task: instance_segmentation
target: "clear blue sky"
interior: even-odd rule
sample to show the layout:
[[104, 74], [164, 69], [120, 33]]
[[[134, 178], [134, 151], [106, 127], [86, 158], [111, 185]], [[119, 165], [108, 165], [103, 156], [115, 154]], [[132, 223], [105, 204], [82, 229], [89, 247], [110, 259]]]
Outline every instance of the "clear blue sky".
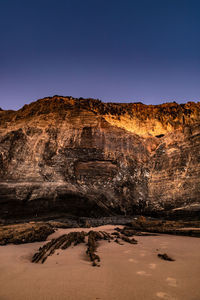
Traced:
[[140, 101], [147, 104], [155, 104], [170, 101], [184, 102], [200, 100], [200, 0], [53, 0], [0, 0], [0, 107], [16, 109], [39, 98], [56, 94], [63, 95], [71, 95], [75, 97], [89, 97], [98, 98], [104, 101], [112, 101], [121, 102]]

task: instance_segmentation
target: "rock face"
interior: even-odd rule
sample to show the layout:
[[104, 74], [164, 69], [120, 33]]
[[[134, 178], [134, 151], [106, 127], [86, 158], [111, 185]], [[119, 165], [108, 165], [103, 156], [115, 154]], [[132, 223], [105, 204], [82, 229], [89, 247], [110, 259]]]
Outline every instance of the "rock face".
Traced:
[[146, 214], [198, 214], [200, 209], [200, 103], [189, 102], [185, 104], [169, 103], [155, 106], [138, 103], [123, 104], [111, 103], [102, 103], [100, 100], [55, 96], [54, 97], [41, 99], [28, 105], [17, 111], [0, 111], [0, 211], [2, 218], [19, 216], [37, 215], [50, 212], [63, 212], [78, 216], [102, 216], [120, 214], [128, 215], [141, 213]]

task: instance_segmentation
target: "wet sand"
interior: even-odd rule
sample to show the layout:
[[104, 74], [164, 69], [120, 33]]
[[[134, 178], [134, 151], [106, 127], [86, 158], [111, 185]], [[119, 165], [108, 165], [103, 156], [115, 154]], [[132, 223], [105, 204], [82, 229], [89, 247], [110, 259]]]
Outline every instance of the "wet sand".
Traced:
[[[53, 256], [49, 257], [44, 264], [34, 264], [30, 262], [32, 256], [45, 242], [25, 244], [21, 245], [9, 245], [0, 247], [0, 300], [90, 300], [144, 300], [160, 299], [177, 300], [200, 300], [200, 239], [191, 237], [166, 235], [160, 235], [158, 236], [148, 236], [136, 237], [138, 244], [134, 245], [129, 244], [119, 245], [113, 242], [109, 243], [105, 241], [100, 242], [97, 252], [101, 259], [101, 267], [92, 267], [91, 263], [85, 253], [86, 249], [85, 245], [80, 245], [64, 250], [57, 250]], [[48, 240], [59, 235], [73, 231], [82, 231], [83, 228], [69, 229], [60, 229], [55, 233], [49, 236]], [[157, 257], [157, 253], [166, 253], [176, 260], [174, 262], [164, 261]], [[106, 225], [94, 229], [99, 230], [104, 230], [111, 233], [116, 226], [112, 226]], [[86, 232], [92, 229], [84, 229]]]

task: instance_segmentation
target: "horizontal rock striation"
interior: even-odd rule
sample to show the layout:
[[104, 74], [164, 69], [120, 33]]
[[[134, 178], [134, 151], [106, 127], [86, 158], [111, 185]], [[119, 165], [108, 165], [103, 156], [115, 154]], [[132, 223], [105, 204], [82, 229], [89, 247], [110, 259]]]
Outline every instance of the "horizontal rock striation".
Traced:
[[47, 213], [58, 212], [76, 216], [96, 217], [121, 214], [128, 215], [137, 214], [162, 215], [198, 215], [200, 207], [200, 103], [189, 102], [185, 104], [169, 103], [155, 106], [138, 103], [104, 103], [99, 100], [54, 96], [55, 97], [41, 99], [28, 105], [17, 111], [0, 111], [0, 211], [2, 218], [36, 216]]

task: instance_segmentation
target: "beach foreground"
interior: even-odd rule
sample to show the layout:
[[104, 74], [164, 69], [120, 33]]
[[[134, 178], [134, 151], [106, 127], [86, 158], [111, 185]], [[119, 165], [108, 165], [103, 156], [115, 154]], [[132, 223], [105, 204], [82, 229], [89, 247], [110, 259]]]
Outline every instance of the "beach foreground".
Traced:
[[[192, 237], [165, 235], [159, 235], [157, 236], [137, 236], [138, 245], [134, 245], [125, 243], [122, 245], [112, 242], [100, 241], [97, 252], [101, 258], [100, 267], [92, 267], [88, 257], [85, 252], [86, 248], [83, 244], [63, 250], [56, 250], [55, 254], [49, 257], [44, 264], [37, 264], [31, 263], [31, 258], [38, 248], [47, 242], [39, 242], [17, 245], [8, 245], [0, 247], [0, 300], [47, 300], [65, 300], [94, 299], [105, 300], [112, 299], [119, 300], [150, 299], [189, 300], [200, 300], [200, 287], [199, 283], [200, 273], [200, 239]], [[116, 226], [107, 225], [101, 227], [85, 229], [81, 228], [59, 229], [48, 237], [48, 241], [65, 233], [76, 231], [103, 230], [111, 234]], [[157, 255], [159, 253], [166, 253], [176, 260], [172, 262], [161, 260]]]

